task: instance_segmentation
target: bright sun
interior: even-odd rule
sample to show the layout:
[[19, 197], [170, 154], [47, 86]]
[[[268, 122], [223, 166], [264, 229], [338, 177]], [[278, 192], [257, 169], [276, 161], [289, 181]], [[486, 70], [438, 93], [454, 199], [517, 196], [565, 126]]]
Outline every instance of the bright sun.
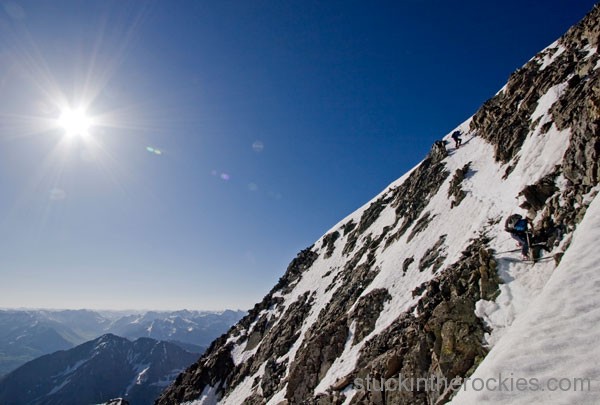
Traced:
[[68, 108], [68, 109], [63, 110], [58, 120], [58, 124], [63, 128], [68, 136], [80, 136], [84, 137], [89, 134], [89, 130], [91, 126], [91, 121], [83, 109], [72, 109]]

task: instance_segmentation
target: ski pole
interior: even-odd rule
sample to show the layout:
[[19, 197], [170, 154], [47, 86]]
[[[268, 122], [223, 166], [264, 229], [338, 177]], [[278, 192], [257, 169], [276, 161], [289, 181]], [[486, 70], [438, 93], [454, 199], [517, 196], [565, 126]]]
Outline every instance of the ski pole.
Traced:
[[535, 261], [534, 258], [533, 252], [533, 248], [530, 242], [529, 232], [525, 232], [527, 241], [529, 258], [530, 258], [531, 261]]

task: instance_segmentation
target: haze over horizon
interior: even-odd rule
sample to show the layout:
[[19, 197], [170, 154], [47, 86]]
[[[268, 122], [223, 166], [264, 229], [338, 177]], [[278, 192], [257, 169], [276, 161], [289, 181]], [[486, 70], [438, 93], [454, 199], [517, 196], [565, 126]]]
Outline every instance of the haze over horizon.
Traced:
[[433, 143], [470, 116], [505, 83], [510, 74], [590, 11], [595, 1], [503, 2], [500, 6], [484, 2], [386, 2], [377, 7], [359, 2], [201, 2], [154, 2], [70, 1], [58, 4], [33, 1], [5, 1], [0, 9], [0, 180], [2, 191], [0, 202], [0, 308], [202, 310], [249, 309], [269, 291], [296, 254], [420, 161]]

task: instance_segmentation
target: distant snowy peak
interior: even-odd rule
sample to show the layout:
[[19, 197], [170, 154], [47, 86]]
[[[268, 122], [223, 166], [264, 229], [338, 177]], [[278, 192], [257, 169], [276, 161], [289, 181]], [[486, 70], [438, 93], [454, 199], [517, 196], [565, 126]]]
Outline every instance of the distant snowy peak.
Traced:
[[197, 355], [183, 350], [176, 345], [147, 338], [141, 338], [133, 342], [111, 334], [107, 334], [69, 350], [41, 357], [24, 365], [0, 380], [0, 403], [18, 405], [36, 405], [98, 403], [119, 397], [124, 398], [135, 404], [151, 404], [158, 393], [172, 382], [178, 373], [197, 359]]
[[97, 405], [129, 405], [129, 402], [121, 398], [114, 398], [116, 399], [112, 399], [107, 402], [100, 404]]
[[108, 331], [121, 336], [133, 338], [141, 336], [145, 336], [160, 340], [175, 341], [207, 347], [212, 340], [227, 330], [244, 316], [247, 312], [226, 310], [220, 312], [202, 311], [190, 311], [186, 310], [171, 312], [149, 312], [137, 315], [132, 315], [121, 318], [112, 323]]
[[[448, 146], [436, 144], [422, 162], [354, 213], [348, 216], [310, 247], [300, 252], [276, 285], [228, 334], [214, 341], [203, 357], [159, 397], [158, 405], [184, 404], [324, 403], [333, 404], [446, 403], [456, 394], [456, 387], [438, 385], [425, 390], [381, 389], [381, 381], [406, 377], [452, 381], [478, 372], [479, 364], [486, 365], [488, 352], [514, 341], [513, 324], [523, 336], [533, 332], [519, 322], [552, 282], [557, 265], [571, 266], [570, 241], [587, 239], [577, 230], [599, 190], [600, 168], [600, 95], [598, 42], [600, 37], [600, 7], [596, 6], [580, 23], [514, 73], [503, 88], [457, 129], [462, 133], [462, 146], [457, 150], [449, 134], [444, 137]], [[539, 262], [523, 263], [514, 240], [504, 230], [504, 219], [515, 212], [529, 217], [534, 224], [537, 244], [531, 247]], [[583, 374], [593, 375], [600, 357], [573, 352]], [[529, 403], [570, 403], [561, 396], [546, 397]], [[460, 403], [485, 403], [485, 395], [469, 401]], [[597, 326], [589, 334], [600, 339]], [[552, 356], [545, 357], [545, 364], [553, 364]]]

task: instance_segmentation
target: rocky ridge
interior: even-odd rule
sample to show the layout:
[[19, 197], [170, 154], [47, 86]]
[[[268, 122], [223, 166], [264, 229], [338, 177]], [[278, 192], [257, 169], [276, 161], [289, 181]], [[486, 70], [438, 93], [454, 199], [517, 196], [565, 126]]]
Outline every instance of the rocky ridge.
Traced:
[[[465, 140], [461, 149], [444, 153], [436, 146], [422, 162], [365, 206], [334, 227], [314, 245], [300, 253], [271, 292], [238, 324], [213, 344], [202, 358], [184, 373], [159, 398], [156, 404], [176, 404], [201, 399], [236, 404], [348, 404], [435, 404], [450, 401], [457, 387], [412, 391], [363, 389], [366, 378], [387, 379], [398, 377], [450, 379], [469, 376], [488, 353], [495, 331], [476, 314], [478, 302], [492, 302], [515, 281], [500, 277], [519, 264], [504, 257], [507, 247], [514, 246], [503, 232], [501, 220], [515, 209], [515, 197], [558, 263], [598, 189], [599, 172], [600, 75], [600, 7], [596, 6], [583, 20], [512, 75], [506, 86], [459, 128]], [[555, 262], [537, 264], [541, 272], [551, 274]]]

